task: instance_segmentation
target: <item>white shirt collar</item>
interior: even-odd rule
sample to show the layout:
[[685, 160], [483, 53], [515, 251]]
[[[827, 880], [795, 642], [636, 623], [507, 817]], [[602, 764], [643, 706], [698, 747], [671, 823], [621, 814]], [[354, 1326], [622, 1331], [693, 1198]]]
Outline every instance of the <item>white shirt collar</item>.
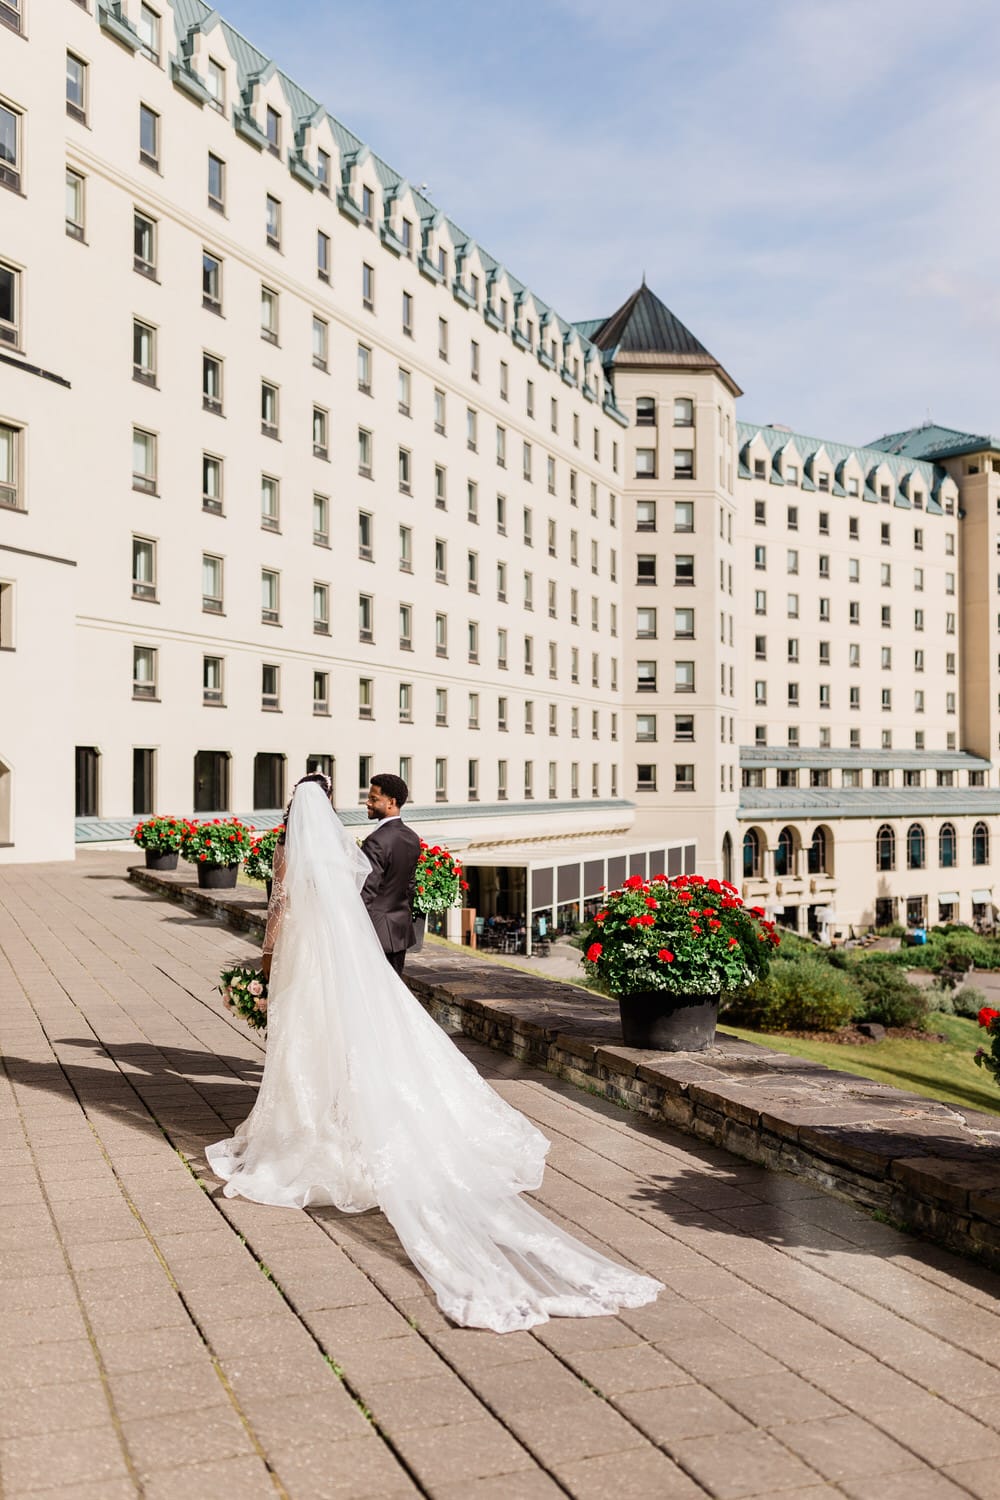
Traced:
[[401, 813], [387, 815], [381, 819], [377, 820], [379, 825], [389, 821], [401, 819]]

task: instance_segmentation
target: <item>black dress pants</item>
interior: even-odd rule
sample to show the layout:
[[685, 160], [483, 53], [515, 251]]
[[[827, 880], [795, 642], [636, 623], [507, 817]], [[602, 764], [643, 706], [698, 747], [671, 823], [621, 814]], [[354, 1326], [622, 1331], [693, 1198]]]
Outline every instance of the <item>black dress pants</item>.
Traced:
[[390, 965], [398, 975], [402, 975], [406, 953], [406, 949], [393, 952], [386, 952], [385, 955]]

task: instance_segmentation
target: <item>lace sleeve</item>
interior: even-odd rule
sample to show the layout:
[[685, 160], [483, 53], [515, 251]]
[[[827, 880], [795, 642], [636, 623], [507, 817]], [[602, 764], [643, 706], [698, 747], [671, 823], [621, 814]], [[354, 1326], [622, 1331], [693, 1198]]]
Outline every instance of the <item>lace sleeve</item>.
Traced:
[[272, 887], [268, 908], [266, 926], [262, 950], [264, 954], [273, 954], [279, 933], [287, 899], [285, 879], [285, 845], [279, 842], [274, 851]]

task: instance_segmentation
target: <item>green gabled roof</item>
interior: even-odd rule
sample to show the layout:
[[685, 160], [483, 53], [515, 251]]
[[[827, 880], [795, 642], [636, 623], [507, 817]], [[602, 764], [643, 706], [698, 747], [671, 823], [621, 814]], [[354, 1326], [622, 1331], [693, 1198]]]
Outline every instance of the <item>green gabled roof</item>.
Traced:
[[[326, 117], [342, 155], [352, 156], [366, 149], [364, 142], [325, 109], [322, 104], [275, 66], [273, 62], [225, 20], [217, 9], [201, 0], [168, 0], [173, 7], [175, 32], [181, 52], [187, 52], [183, 45], [192, 29], [206, 30], [217, 24], [222, 28], [230, 51], [237, 65], [239, 89], [244, 93], [253, 81], [270, 70], [278, 73], [296, 128], [317, 117]], [[454, 245], [474, 244], [487, 275], [505, 274], [515, 295], [527, 293], [528, 289], [464, 230], [442, 215]], [[376, 154], [371, 153], [375, 171], [383, 190], [390, 192], [406, 180]], [[537, 294], [531, 294], [541, 316], [550, 315], [557, 324], [564, 340], [571, 332], [579, 334], [586, 344], [591, 341], [576, 326], [561, 318]], [[420, 219], [424, 220], [440, 212], [428, 197], [409, 185]]]
[[931, 423], [876, 439], [869, 447], [891, 453], [938, 461], [947, 457], [988, 450], [1000, 452], [1000, 438], [989, 435], [977, 435]]
[[914, 459], [908, 455], [901, 457], [878, 447], [845, 445], [792, 432], [784, 427], [737, 422], [736, 426], [738, 450], [741, 462], [741, 477], [751, 477], [751, 471], [746, 463], [746, 453], [750, 443], [758, 436], [764, 441], [773, 458], [779, 458], [789, 443], [793, 443], [802, 460], [805, 476], [810, 474], [816, 457], [821, 449], [827, 454], [838, 480], [846, 461], [853, 456], [857, 459], [865, 478], [865, 497], [871, 500], [877, 499], [866, 481], [873, 468], [884, 464], [891, 471], [897, 491], [902, 498], [896, 502], [908, 506], [911, 502], [912, 480], [920, 479], [927, 495], [925, 509], [932, 514], [943, 513], [938, 494], [941, 482], [948, 477], [941, 467], [926, 460]]

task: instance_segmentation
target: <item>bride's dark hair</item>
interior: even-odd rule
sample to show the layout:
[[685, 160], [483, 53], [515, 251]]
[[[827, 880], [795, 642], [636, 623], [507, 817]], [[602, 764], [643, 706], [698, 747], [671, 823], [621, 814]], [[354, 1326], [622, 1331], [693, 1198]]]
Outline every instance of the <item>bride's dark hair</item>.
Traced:
[[332, 779], [323, 772], [313, 772], [301, 777], [293, 788], [292, 794], [283, 816], [284, 827], [278, 841], [282, 844], [286, 843], [288, 823], [292, 799], [299, 787], [310, 783], [318, 785], [332, 804]]

